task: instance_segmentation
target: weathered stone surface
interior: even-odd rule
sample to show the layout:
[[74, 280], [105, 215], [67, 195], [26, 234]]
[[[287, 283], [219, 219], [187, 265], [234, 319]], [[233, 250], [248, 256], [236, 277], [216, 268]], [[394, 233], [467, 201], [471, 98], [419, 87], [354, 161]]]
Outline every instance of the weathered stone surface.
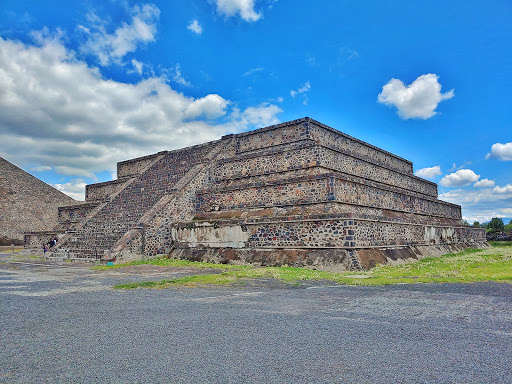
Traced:
[[57, 208], [62, 205], [70, 205], [76, 203], [75, 200], [40, 180], [6, 160], [0, 157], [0, 237], [9, 244], [14, 240], [20, 242], [24, 240], [24, 233], [30, 231], [41, 231], [47, 229], [51, 229], [57, 224], [58, 214]]
[[118, 163], [118, 180], [87, 186], [87, 202], [76, 207], [60, 207], [58, 223], [68, 231], [55, 249], [58, 254], [102, 255], [104, 260], [127, 260], [165, 254], [180, 258], [221, 262], [305, 266], [339, 269], [371, 268], [378, 263], [396, 262], [449, 252], [471, 246], [486, 246], [483, 230], [462, 225], [460, 206], [437, 200], [437, 184], [414, 176], [411, 162], [337, 131], [309, 118], [289, 122], [240, 134], [225, 136], [220, 140], [174, 151], [167, 151]]

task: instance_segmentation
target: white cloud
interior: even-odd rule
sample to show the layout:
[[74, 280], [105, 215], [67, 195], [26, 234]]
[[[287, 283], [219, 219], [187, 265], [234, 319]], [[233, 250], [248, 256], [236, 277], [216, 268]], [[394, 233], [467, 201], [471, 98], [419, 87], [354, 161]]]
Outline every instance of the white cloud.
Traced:
[[493, 193], [494, 192], [501, 194], [512, 194], [512, 184], [507, 184], [507, 185], [503, 187], [497, 186], [493, 189]]
[[458, 189], [449, 191], [439, 195], [439, 199], [445, 201], [460, 205], [462, 206], [463, 217], [471, 223], [474, 221], [484, 222], [489, 220], [494, 217], [505, 217], [501, 209], [497, 207], [502, 206], [512, 206], [512, 190], [508, 193], [498, 193], [488, 187], [484, 189]]
[[31, 171], [38, 172], [44, 172], [51, 171], [52, 169], [52, 167], [43, 165], [39, 166], [37, 166], [30, 168]]
[[53, 187], [73, 198], [77, 200], [85, 200], [85, 191], [86, 183], [81, 179], [74, 179], [67, 183], [61, 184], [53, 184]]
[[439, 184], [446, 187], [458, 187], [465, 186], [477, 181], [480, 177], [480, 175], [474, 174], [476, 173], [469, 169], [462, 169], [450, 174], [445, 176], [440, 180]]
[[51, 166], [56, 172], [77, 177], [93, 177], [96, 172], [115, 170], [116, 162], [164, 150], [179, 148], [216, 139], [225, 134], [243, 131], [255, 124], [272, 124], [278, 122], [276, 115], [282, 110], [273, 104], [247, 108], [234, 114], [229, 111], [230, 102], [218, 94], [210, 94], [195, 98], [189, 97], [172, 89], [165, 77], [153, 77], [142, 80], [135, 84], [125, 83], [103, 78], [98, 68], [91, 67], [76, 58], [74, 52], [69, 50], [58, 41], [50, 39], [43, 42], [42, 46], [31, 46], [18, 41], [3, 40], [0, 36], [0, 152], [6, 159], [22, 166], [39, 165]]
[[303, 86], [296, 90], [291, 90], [290, 93], [292, 97], [294, 97], [298, 94], [304, 93], [309, 91], [311, 88], [310, 83], [308, 80]]
[[453, 172], [453, 171], [462, 169], [468, 167], [473, 162], [469, 161], [465, 161], [462, 163], [463, 164], [458, 166], [456, 163], [453, 163], [452, 166], [448, 172]]
[[180, 64], [176, 64], [175, 68], [174, 69], [173, 80], [177, 83], [184, 86], [189, 87], [191, 86], [191, 83], [184, 78], [181, 72], [181, 69]]
[[257, 107], [249, 107], [242, 112], [237, 109], [234, 110], [231, 116], [234, 120], [238, 121], [242, 126], [251, 125], [259, 127], [263, 127], [279, 123], [279, 121], [275, 115], [283, 111], [277, 106], [272, 104], [267, 103], [263, 103]]
[[494, 158], [502, 160], [508, 161], [512, 160], [512, 142], [510, 142], [505, 144], [497, 143], [493, 144], [491, 148], [491, 152], [486, 155], [486, 159], [492, 159]]
[[187, 27], [187, 29], [199, 35], [202, 34], [203, 30], [197, 19], [194, 19]]
[[512, 208], [504, 208], [501, 210], [503, 214], [512, 214]]
[[145, 4], [141, 6], [136, 6], [131, 9], [132, 17], [130, 23], [123, 22], [122, 26], [118, 28], [112, 33], [108, 33], [104, 22], [99, 19], [95, 14], [89, 13], [89, 20], [95, 24], [89, 28], [79, 25], [79, 29], [84, 32], [87, 38], [81, 47], [82, 52], [96, 56], [101, 65], [106, 66], [112, 63], [116, 63], [120, 64], [123, 57], [127, 54], [136, 50], [139, 45], [146, 44], [155, 41], [156, 25], [161, 11], [154, 5], [150, 4]]
[[184, 119], [196, 119], [202, 117], [209, 119], [215, 119], [220, 117], [225, 114], [225, 110], [229, 102], [220, 96], [216, 94], [210, 94], [202, 98], [197, 99], [189, 103], [186, 107], [184, 111]]
[[484, 188], [493, 187], [495, 186], [495, 182], [486, 178], [476, 182], [473, 186], [476, 187]]
[[435, 166], [433, 167], [429, 167], [420, 169], [415, 172], [416, 176], [428, 179], [432, 179], [442, 174], [440, 166]]
[[378, 102], [390, 106], [395, 106], [398, 110], [398, 115], [404, 119], [416, 118], [427, 119], [432, 117], [436, 114], [435, 110], [440, 102], [451, 98], [455, 95], [453, 90], [443, 94], [441, 92], [441, 85], [438, 81], [438, 76], [434, 74], [426, 74], [418, 77], [414, 82], [407, 86], [399, 79], [391, 79], [387, 84], [383, 86], [382, 91], [378, 96]]
[[506, 216], [501, 213], [501, 211], [493, 209], [489, 209], [487, 210], [471, 213], [468, 215], [463, 215], [463, 220], [465, 220], [471, 225], [474, 221], [478, 221], [481, 224], [487, 222], [489, 222], [491, 219], [496, 217], [501, 218], [505, 217]]
[[255, 67], [250, 69], [243, 74], [243, 76], [249, 76], [259, 72], [263, 71], [263, 67]]
[[228, 17], [234, 16], [238, 14], [243, 20], [250, 22], [254, 22], [259, 20], [262, 16], [262, 14], [257, 12], [254, 10], [255, 0], [215, 0], [217, 8], [217, 12]]
[[140, 75], [142, 75], [143, 69], [143, 63], [140, 62], [135, 59], [132, 59], [131, 62], [133, 66], [134, 69], [130, 71], [127, 72], [132, 73], [136, 72]]
[[55, 31], [51, 31], [46, 27], [44, 27], [40, 30], [38, 30], [30, 32], [30, 36], [39, 44], [43, 44], [47, 41], [52, 40], [56, 42], [58, 42], [62, 41], [65, 37], [65, 35], [64, 31], [59, 28], [58, 27]]
[[293, 98], [298, 94], [303, 94], [303, 104], [306, 105], [307, 105], [308, 102], [307, 91], [308, 93], [311, 88], [310, 83], [308, 80], [303, 86], [296, 90], [292, 90], [291, 89], [290, 94]]

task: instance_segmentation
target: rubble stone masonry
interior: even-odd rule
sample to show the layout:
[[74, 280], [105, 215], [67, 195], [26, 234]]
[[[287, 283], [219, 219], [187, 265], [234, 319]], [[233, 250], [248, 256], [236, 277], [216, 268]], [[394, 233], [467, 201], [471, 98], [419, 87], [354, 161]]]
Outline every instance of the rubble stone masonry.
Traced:
[[[378, 263], [436, 255], [471, 247], [486, 247], [484, 231], [463, 225], [460, 206], [437, 200], [437, 184], [414, 176], [412, 162], [349, 136], [309, 118], [297, 120], [236, 135], [228, 135], [219, 140], [179, 150], [163, 152], [118, 163], [118, 180], [90, 185], [86, 187], [86, 202], [77, 206], [62, 206], [58, 211], [61, 238], [51, 257], [100, 259], [116, 261], [150, 257], [163, 254], [173, 257], [222, 262], [276, 265], [316, 266], [343, 269], [371, 268]], [[27, 247], [34, 241], [28, 238]]]
[[34, 231], [41, 231], [53, 227], [57, 224], [58, 212], [58, 206], [76, 204], [75, 200], [40, 180], [4, 159], [0, 157], [0, 240], [8, 245], [14, 242], [23, 242], [25, 232]]

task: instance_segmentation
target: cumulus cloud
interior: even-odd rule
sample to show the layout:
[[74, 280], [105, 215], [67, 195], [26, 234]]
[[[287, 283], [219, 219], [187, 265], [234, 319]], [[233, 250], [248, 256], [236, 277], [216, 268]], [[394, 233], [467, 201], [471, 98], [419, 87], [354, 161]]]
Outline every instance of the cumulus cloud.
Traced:
[[496, 143], [492, 145], [491, 150], [491, 152], [486, 155], [486, 159], [498, 159], [507, 161], [511, 161], [512, 159], [512, 142], [511, 142], [504, 144], [500, 143]]
[[438, 81], [438, 76], [434, 74], [426, 74], [418, 77], [414, 82], [407, 86], [399, 79], [391, 79], [387, 84], [383, 86], [382, 91], [378, 96], [378, 102], [390, 106], [395, 106], [398, 110], [398, 115], [404, 119], [418, 118], [427, 119], [432, 117], [436, 114], [435, 110], [440, 102], [454, 97], [454, 89], [446, 93], [441, 93], [441, 85]]
[[188, 97], [171, 88], [165, 77], [152, 77], [144, 79], [135, 84], [125, 83], [103, 78], [98, 68], [91, 67], [76, 58], [75, 54], [55, 39], [48, 39], [40, 46], [35, 46], [0, 38], [0, 153], [10, 161], [22, 165], [34, 165], [52, 167], [57, 173], [79, 177], [94, 178], [97, 172], [115, 170], [115, 162], [164, 150], [173, 149], [217, 139], [224, 134], [240, 132], [254, 126], [278, 122], [276, 115], [282, 110], [273, 104], [247, 108], [230, 114], [230, 101], [217, 94], [208, 94], [198, 98]]
[[512, 206], [512, 190], [508, 193], [498, 193], [488, 187], [484, 189], [455, 189], [439, 195], [439, 199], [463, 206], [462, 207], [463, 217], [471, 223], [474, 221], [484, 222], [489, 220], [494, 217], [504, 217], [504, 213], [500, 206]]
[[95, 13], [90, 13], [88, 18], [94, 24], [90, 28], [82, 26], [78, 28], [85, 34], [86, 39], [81, 48], [82, 53], [90, 54], [97, 57], [99, 62], [102, 66], [106, 66], [112, 63], [121, 63], [122, 58], [127, 54], [136, 50], [139, 45], [146, 44], [155, 41], [156, 27], [160, 14], [160, 10], [154, 4], [145, 4], [141, 6], [136, 6], [131, 9], [132, 17], [129, 23], [123, 22], [122, 26], [116, 29], [113, 33], [109, 33], [106, 28], [105, 24]]
[[480, 177], [480, 175], [475, 174], [475, 172], [469, 169], [462, 169], [450, 174], [445, 176], [440, 180], [439, 184], [446, 187], [458, 187], [470, 185], [472, 183], [477, 181]]
[[77, 200], [85, 200], [85, 191], [86, 183], [81, 179], [74, 179], [67, 183], [59, 184], [53, 184], [53, 187], [73, 198]]
[[512, 194], [512, 184], [507, 184], [507, 185], [503, 187], [497, 186], [493, 189], [493, 192], [495, 192], [499, 194]]
[[442, 174], [440, 166], [435, 166], [433, 167], [429, 167], [420, 169], [415, 172], [416, 176], [428, 179], [432, 179]]
[[202, 27], [199, 23], [197, 19], [195, 19], [187, 26], [187, 30], [188, 29], [196, 34], [200, 35], [203, 31]]
[[486, 178], [476, 182], [473, 186], [475, 187], [486, 188], [493, 187], [495, 186], [495, 182]]
[[236, 108], [231, 115], [231, 118], [236, 121], [243, 126], [251, 125], [258, 126], [266, 126], [273, 125], [279, 123], [279, 120], [275, 116], [282, 111], [278, 106], [271, 104], [267, 103], [263, 103], [256, 107], [249, 107], [242, 112]]
[[238, 15], [244, 20], [250, 22], [254, 22], [259, 20], [262, 16], [262, 14], [255, 11], [254, 6], [255, 0], [215, 0], [217, 12], [227, 17]]

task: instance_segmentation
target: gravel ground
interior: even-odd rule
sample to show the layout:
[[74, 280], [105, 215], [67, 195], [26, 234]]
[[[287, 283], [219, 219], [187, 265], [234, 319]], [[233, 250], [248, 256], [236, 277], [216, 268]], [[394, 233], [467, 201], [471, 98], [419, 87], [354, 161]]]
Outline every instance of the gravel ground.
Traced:
[[327, 282], [307, 283], [299, 286], [270, 281], [255, 282], [237, 287], [149, 289], [122, 291], [110, 289], [118, 282], [171, 278], [195, 272], [191, 269], [144, 267], [92, 272], [89, 265], [45, 262], [35, 259], [0, 255], [0, 383], [154, 383], [512, 383], [512, 285], [492, 283], [464, 284], [423, 284], [371, 287], [332, 286]]

